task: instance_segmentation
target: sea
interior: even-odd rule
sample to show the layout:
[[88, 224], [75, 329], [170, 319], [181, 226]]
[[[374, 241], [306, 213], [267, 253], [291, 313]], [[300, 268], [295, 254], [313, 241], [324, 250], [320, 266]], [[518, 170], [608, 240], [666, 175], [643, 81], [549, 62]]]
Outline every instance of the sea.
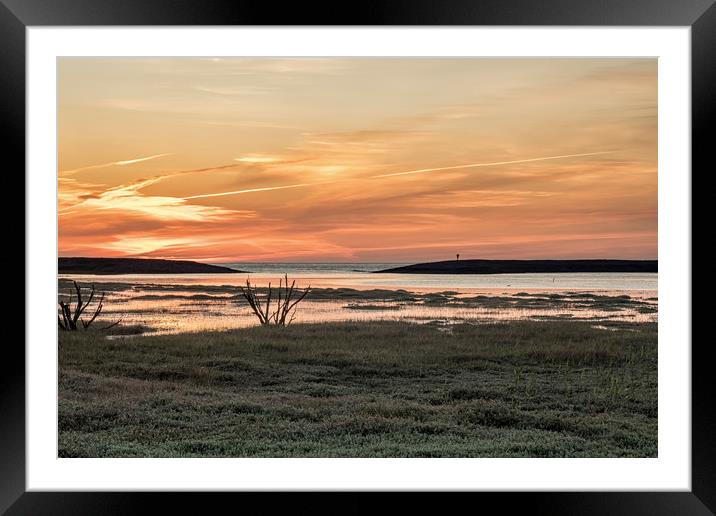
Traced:
[[526, 289], [562, 290], [569, 289], [586, 290], [657, 291], [657, 273], [564, 273], [554, 274], [532, 273], [487, 275], [481, 274], [419, 274], [389, 273], [373, 274], [377, 271], [408, 265], [408, 263], [238, 263], [221, 264], [227, 267], [250, 272], [250, 277], [258, 279], [275, 278], [285, 273], [290, 277], [306, 279], [314, 279], [318, 282], [342, 283], [342, 286], [357, 288], [396, 288], [428, 290], [437, 289]]
[[210, 274], [102, 275], [59, 275], [82, 280], [97, 279], [136, 283], [231, 285], [245, 284], [247, 278], [260, 287], [269, 283], [275, 284], [284, 274], [301, 284], [321, 288], [344, 288], [365, 289], [384, 288], [422, 291], [455, 290], [473, 291], [482, 290], [524, 290], [641, 291], [656, 292], [658, 287], [658, 273], [531, 273], [509, 274], [436, 274], [374, 273], [383, 270], [408, 265], [407, 263], [272, 263], [237, 262], [216, 264], [245, 272], [237, 274]]

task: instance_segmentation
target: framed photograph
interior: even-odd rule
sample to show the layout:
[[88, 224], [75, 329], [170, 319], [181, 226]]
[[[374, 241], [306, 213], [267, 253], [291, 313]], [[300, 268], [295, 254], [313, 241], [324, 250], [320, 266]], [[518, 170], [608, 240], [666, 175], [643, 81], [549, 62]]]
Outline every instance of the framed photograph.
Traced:
[[467, 491], [506, 507], [555, 514], [711, 514], [714, 509], [714, 416], [708, 345], [692, 345], [691, 170], [706, 158], [706, 124], [712, 119], [716, 12], [712, 2], [515, 2], [377, 3], [340, 16], [317, 6], [284, 9], [219, 2], [105, 2], [4, 0], [0, 11], [8, 151], [26, 171], [25, 349], [5, 361], [2, 397], [2, 510], [8, 514], [119, 513], [142, 510], [149, 490], [184, 513], [203, 507], [206, 498], [171, 497], [178, 492], [329, 491]]

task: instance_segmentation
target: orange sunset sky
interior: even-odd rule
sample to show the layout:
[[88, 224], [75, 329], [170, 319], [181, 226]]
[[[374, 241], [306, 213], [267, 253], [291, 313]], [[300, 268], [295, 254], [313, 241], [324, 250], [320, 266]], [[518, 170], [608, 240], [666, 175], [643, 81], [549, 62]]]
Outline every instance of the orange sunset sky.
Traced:
[[63, 58], [58, 61], [58, 223], [60, 256], [137, 256], [221, 262], [244, 261], [413, 262], [460, 258], [657, 258], [657, 63], [655, 59], [287, 58]]

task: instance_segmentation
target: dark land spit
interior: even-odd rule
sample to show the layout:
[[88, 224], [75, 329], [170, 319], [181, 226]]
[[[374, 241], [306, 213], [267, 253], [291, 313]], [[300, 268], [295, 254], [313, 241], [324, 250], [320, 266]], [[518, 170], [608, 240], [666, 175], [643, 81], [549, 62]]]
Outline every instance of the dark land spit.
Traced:
[[191, 261], [135, 258], [95, 258], [73, 257], [59, 257], [58, 262], [58, 273], [63, 274], [175, 274], [198, 273], [234, 273], [245, 272], [230, 268]]
[[574, 260], [454, 260], [416, 264], [376, 271], [376, 273], [448, 274], [498, 274], [521, 273], [596, 273], [600, 272], [623, 273], [629, 272], [636, 273], [658, 273], [658, 260], [618, 260], [598, 259]]

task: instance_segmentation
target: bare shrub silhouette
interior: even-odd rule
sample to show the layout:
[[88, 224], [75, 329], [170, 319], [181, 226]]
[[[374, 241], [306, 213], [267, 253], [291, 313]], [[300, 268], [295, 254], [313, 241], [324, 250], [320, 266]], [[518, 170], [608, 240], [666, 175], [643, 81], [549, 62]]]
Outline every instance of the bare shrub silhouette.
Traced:
[[[73, 309], [73, 294], [70, 292], [68, 301], [58, 301], [59, 307], [58, 324], [61, 331], [76, 331], [81, 327], [86, 330], [96, 319], [101, 313], [103, 308], [104, 292], [101, 293], [98, 301], [95, 306], [91, 318], [83, 320], [82, 316], [94, 299], [95, 295], [95, 287], [92, 283], [88, 299], [83, 303], [82, 289], [75, 280], [73, 281], [75, 292], [76, 301]], [[119, 320], [101, 329], [105, 330], [119, 324]]]
[[[295, 289], [296, 280], [294, 280], [289, 287], [289, 281], [287, 275], [280, 281], [279, 286], [275, 296], [270, 282], [265, 297], [265, 301], [260, 300], [257, 294], [258, 290], [256, 286], [252, 285], [248, 277], [245, 287], [241, 286], [239, 287], [243, 296], [262, 325], [268, 325], [285, 326], [289, 324], [294, 320], [297, 306], [306, 296], [311, 289], [310, 285], [302, 292]], [[272, 298], [275, 304], [272, 307]]]

